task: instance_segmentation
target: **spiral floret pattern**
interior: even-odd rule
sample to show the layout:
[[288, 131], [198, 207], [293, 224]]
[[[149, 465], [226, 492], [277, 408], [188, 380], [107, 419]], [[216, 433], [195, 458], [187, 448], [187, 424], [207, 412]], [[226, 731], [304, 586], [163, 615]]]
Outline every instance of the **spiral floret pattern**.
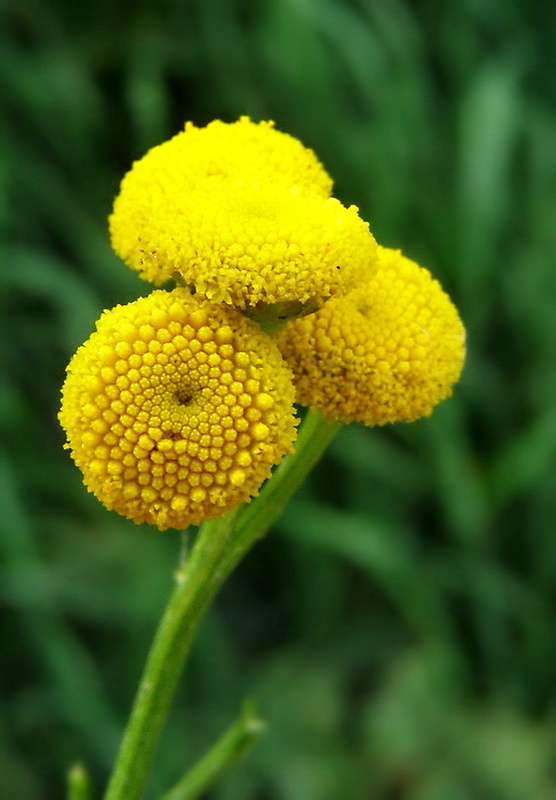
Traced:
[[85, 485], [104, 505], [137, 522], [148, 522], [161, 529], [185, 527], [220, 515], [255, 495], [273, 467], [291, 450], [296, 431], [292, 377], [274, 342], [249, 320], [235, 310], [193, 297], [184, 288], [168, 292], [159, 290], [128, 305], [116, 307], [102, 315], [92, 336], [79, 348], [70, 363], [63, 390], [60, 417], [74, 461], [83, 473]]

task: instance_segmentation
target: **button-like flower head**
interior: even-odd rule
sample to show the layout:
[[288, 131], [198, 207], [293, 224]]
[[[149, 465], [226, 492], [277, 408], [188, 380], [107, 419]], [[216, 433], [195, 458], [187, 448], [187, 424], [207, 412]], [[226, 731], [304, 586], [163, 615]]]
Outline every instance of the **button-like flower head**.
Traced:
[[367, 282], [345, 296], [331, 299], [317, 313], [289, 322], [277, 338], [280, 349], [294, 373], [298, 402], [321, 411], [326, 418], [348, 422], [356, 420], [372, 426], [399, 421], [408, 422], [430, 414], [436, 404], [451, 394], [451, 388], [460, 376], [465, 354], [465, 331], [456, 310], [449, 298], [429, 272], [395, 250], [379, 248], [378, 267]]
[[376, 257], [376, 245], [366, 222], [359, 218], [356, 207], [345, 208], [338, 200], [328, 197], [330, 186], [312, 152], [291, 137], [277, 132], [268, 122], [255, 125], [245, 118], [232, 125], [216, 122], [201, 130], [188, 125], [185, 132], [151, 151], [135, 164], [123, 181], [110, 220], [112, 244], [118, 255], [144, 278], [158, 286], [177, 274], [195, 291], [213, 301], [226, 303], [243, 309], [262, 304], [297, 302], [318, 307], [331, 296], [347, 292], [358, 283]]
[[89, 340], [78, 349], [67, 370], [60, 417], [74, 460], [83, 473], [85, 485], [108, 507], [137, 522], [147, 522], [162, 528], [180, 528], [219, 516], [256, 494], [272, 468], [292, 448], [296, 422], [292, 405], [294, 391], [290, 372], [272, 340], [238, 311], [194, 298], [183, 288], [171, 292], [157, 291], [130, 304], [104, 312]]

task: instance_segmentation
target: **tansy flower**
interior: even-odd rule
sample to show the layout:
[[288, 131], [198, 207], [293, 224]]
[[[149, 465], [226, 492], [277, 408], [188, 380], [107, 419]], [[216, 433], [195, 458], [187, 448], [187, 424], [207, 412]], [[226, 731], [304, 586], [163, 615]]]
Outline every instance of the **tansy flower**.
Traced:
[[223, 302], [240, 308], [290, 301], [309, 302], [318, 308], [329, 296], [348, 291], [360, 282], [376, 258], [376, 245], [367, 225], [358, 215], [356, 207], [345, 208], [337, 199], [293, 193], [278, 181], [259, 184], [214, 177], [203, 181], [194, 189], [169, 180], [139, 185], [124, 182], [110, 221], [113, 247], [122, 259], [145, 279], [159, 285], [177, 272], [198, 293], [215, 302]]
[[367, 282], [344, 297], [330, 299], [317, 313], [289, 322], [276, 339], [282, 352], [293, 371], [298, 403], [320, 410], [327, 419], [356, 420], [371, 425], [400, 421], [408, 422], [429, 414], [437, 403], [451, 394], [451, 388], [460, 376], [465, 353], [465, 335], [463, 326], [451, 301], [428, 271], [394, 250], [379, 248], [378, 268]]
[[108, 507], [137, 522], [149, 522], [161, 528], [180, 528], [219, 516], [257, 493], [273, 466], [292, 448], [296, 424], [292, 407], [294, 391], [289, 368], [285, 365], [273, 341], [239, 312], [192, 297], [184, 288], [169, 292], [157, 291], [130, 304], [104, 312], [93, 334], [72, 358], [63, 390], [60, 417], [74, 459], [84, 476], [84, 484]]

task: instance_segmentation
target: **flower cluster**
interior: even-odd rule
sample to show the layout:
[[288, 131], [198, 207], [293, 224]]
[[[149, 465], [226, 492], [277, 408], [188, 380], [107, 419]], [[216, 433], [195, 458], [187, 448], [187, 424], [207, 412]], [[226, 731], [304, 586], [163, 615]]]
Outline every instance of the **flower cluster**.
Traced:
[[[85, 484], [104, 504], [136, 522], [179, 528], [219, 516], [256, 495], [276, 463], [293, 450], [297, 422], [293, 402], [321, 412], [326, 418], [372, 425], [411, 420], [430, 413], [435, 404], [449, 395], [464, 360], [464, 330], [453, 304], [428, 272], [396, 251], [379, 247], [354, 206], [347, 208], [331, 195], [332, 181], [312, 151], [268, 122], [254, 123], [245, 116], [235, 123], [212, 122], [204, 129], [188, 123], [183, 131], [136, 162], [123, 181], [109, 222], [113, 248], [128, 265], [157, 287], [174, 278], [180, 287], [153, 291], [149, 296], [103, 313], [96, 330], [70, 361], [59, 416], [74, 460], [83, 473]], [[282, 328], [274, 338], [270, 335], [278, 323]]]

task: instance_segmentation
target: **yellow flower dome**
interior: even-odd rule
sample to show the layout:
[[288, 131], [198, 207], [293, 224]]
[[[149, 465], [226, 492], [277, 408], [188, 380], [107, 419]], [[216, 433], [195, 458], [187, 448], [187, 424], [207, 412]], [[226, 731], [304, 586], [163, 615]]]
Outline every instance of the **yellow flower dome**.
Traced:
[[331, 195], [332, 180], [312, 151], [294, 137], [276, 130], [272, 121], [253, 122], [245, 115], [235, 122], [227, 124], [217, 119], [201, 129], [190, 122], [186, 123], [185, 129], [169, 140], [153, 148], [132, 166], [122, 183], [121, 192], [125, 195], [155, 193], [164, 198], [175, 189], [181, 193], [195, 190], [202, 181], [215, 176], [234, 180], [249, 181], [259, 184], [278, 183], [297, 193], [315, 193], [325, 198]]
[[345, 422], [360, 421], [368, 425], [380, 425], [391, 422], [410, 421], [429, 415], [436, 404], [451, 394], [451, 388], [460, 376], [465, 354], [465, 332], [457, 312], [449, 298], [428, 271], [394, 250], [379, 248], [378, 267], [368, 281], [344, 297], [330, 299], [317, 313], [289, 322], [277, 338], [278, 345], [294, 373], [298, 402], [321, 411], [327, 419], [338, 419]]
[[239, 312], [192, 297], [184, 288], [168, 292], [159, 290], [128, 305], [104, 312], [89, 340], [73, 356], [63, 388], [60, 421], [67, 435], [67, 444], [87, 486], [106, 507], [136, 521], [155, 524], [159, 529], [180, 528], [219, 516], [256, 494], [272, 468], [293, 446], [296, 422], [292, 405], [294, 392], [291, 375], [273, 341]]
[[328, 297], [347, 292], [361, 281], [376, 257], [376, 244], [366, 223], [359, 217], [356, 207], [345, 208], [337, 199], [291, 192], [277, 181], [259, 185], [218, 177], [206, 178], [196, 189], [171, 182], [159, 183], [125, 184], [115, 204], [110, 223], [113, 247], [120, 257], [145, 279], [159, 285], [177, 273], [198, 293], [215, 302], [222, 302], [244, 309], [260, 303], [267, 304], [296, 301], [320, 306]]

